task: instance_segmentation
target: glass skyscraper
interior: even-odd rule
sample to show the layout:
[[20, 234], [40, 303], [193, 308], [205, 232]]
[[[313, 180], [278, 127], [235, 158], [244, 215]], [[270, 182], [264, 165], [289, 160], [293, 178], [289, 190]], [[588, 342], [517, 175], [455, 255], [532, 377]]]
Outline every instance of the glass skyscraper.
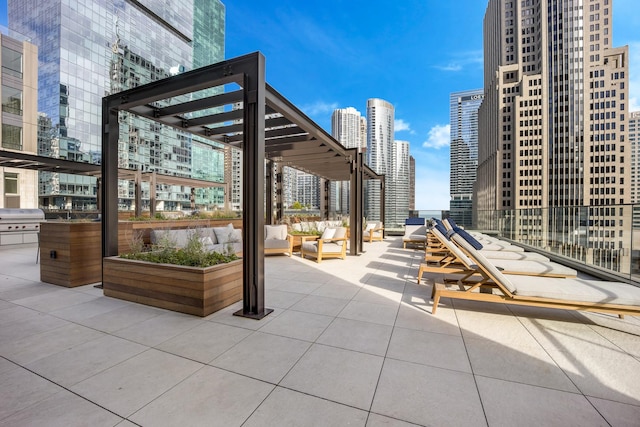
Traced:
[[[101, 163], [101, 101], [103, 96], [167, 77], [173, 74], [224, 60], [224, 6], [219, 0], [177, 0], [170, 2], [155, 0], [122, 1], [54, 0], [44, 2], [36, 0], [8, 0], [9, 27], [28, 36], [39, 49], [39, 154], [84, 162]], [[121, 138], [119, 142], [120, 167], [221, 182], [224, 178], [224, 153], [216, 147], [209, 154], [211, 143], [181, 132], [154, 124], [140, 118], [123, 115], [121, 119]], [[43, 208], [88, 209], [96, 208], [97, 192], [95, 178], [74, 175], [40, 174], [40, 203]], [[157, 192], [161, 210], [181, 209], [190, 200], [184, 189], [163, 187]], [[223, 192], [219, 190], [199, 190], [196, 201], [205, 205], [223, 204]], [[121, 209], [129, 209], [133, 200], [133, 184], [123, 182], [120, 188]]]
[[[392, 161], [394, 134], [394, 108], [392, 104], [384, 100], [375, 98], [367, 100], [367, 164], [376, 174], [385, 174], [385, 179], [389, 180]], [[381, 193], [377, 181], [367, 181], [365, 189], [365, 216], [368, 221], [377, 221], [381, 219], [380, 205]], [[390, 206], [394, 196], [391, 191], [386, 191], [384, 203], [386, 207]], [[385, 228], [389, 228], [389, 224], [385, 223]], [[386, 180], [387, 187], [391, 184]]]
[[[332, 114], [332, 136], [346, 148], [358, 148], [359, 153], [366, 148], [366, 120], [359, 111], [352, 107], [334, 110]], [[333, 203], [332, 210], [343, 215], [349, 215], [350, 209], [350, 182], [331, 182], [331, 202]], [[362, 134], [363, 126], [364, 121], [365, 136]]]
[[478, 162], [478, 110], [484, 98], [484, 93], [481, 89], [450, 93], [450, 216], [460, 225], [471, 227], [473, 218], [473, 187], [475, 182]]

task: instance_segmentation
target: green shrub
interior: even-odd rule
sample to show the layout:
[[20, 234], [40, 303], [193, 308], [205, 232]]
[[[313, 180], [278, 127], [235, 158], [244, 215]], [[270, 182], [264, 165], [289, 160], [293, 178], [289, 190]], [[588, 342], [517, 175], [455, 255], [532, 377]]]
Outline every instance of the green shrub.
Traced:
[[239, 259], [234, 253], [225, 254], [206, 250], [199, 233], [195, 231], [190, 236], [184, 248], [176, 248], [175, 243], [167, 235], [163, 236], [158, 244], [153, 247], [151, 251], [147, 252], [137, 251], [130, 253], [120, 254], [121, 258], [145, 261], [155, 263], [161, 263], [204, 268], [233, 261]]

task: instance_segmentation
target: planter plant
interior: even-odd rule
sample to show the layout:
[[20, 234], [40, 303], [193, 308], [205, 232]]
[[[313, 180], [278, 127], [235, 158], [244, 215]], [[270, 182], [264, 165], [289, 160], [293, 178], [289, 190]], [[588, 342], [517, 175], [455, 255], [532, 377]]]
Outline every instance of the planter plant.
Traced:
[[166, 241], [147, 252], [133, 252], [103, 259], [103, 287], [104, 295], [157, 307], [200, 316], [206, 316], [242, 299], [242, 260], [232, 253], [228, 254], [207, 251], [203, 242], [195, 231], [184, 248], [176, 248]]

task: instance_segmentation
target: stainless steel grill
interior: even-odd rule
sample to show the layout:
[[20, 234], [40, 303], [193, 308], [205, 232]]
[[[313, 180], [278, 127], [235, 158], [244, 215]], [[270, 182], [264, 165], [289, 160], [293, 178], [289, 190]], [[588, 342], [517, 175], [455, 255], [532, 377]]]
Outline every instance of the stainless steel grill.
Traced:
[[45, 220], [44, 212], [40, 209], [22, 209], [0, 208], [0, 232], [28, 232], [39, 231], [41, 222]]

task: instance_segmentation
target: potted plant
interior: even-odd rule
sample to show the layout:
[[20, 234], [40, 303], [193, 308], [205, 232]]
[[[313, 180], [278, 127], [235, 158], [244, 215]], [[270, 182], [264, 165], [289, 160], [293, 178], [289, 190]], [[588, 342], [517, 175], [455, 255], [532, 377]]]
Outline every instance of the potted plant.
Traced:
[[206, 250], [206, 242], [194, 230], [186, 245], [180, 249], [168, 242], [161, 242], [146, 252], [138, 250], [145, 245], [133, 242], [131, 246], [136, 250], [118, 256], [103, 258], [103, 287], [104, 295], [180, 312], [201, 316], [206, 316], [242, 299], [242, 260], [233, 253], [213, 252]]

